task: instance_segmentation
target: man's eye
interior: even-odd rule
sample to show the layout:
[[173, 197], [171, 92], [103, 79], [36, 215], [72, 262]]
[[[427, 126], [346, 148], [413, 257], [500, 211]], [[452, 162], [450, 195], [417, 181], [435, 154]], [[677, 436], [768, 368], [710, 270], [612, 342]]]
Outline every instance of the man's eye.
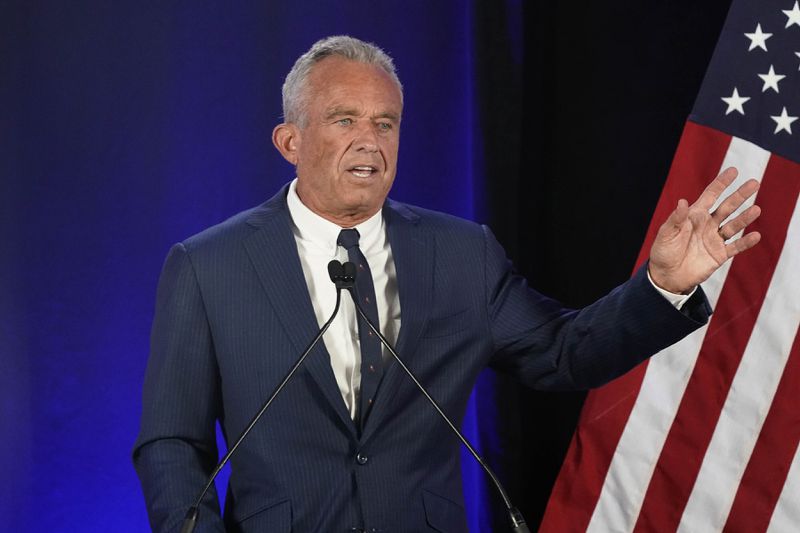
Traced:
[[344, 119], [340, 119], [336, 122], [339, 124], [345, 126], [351, 125], [353, 122], [354, 121], [350, 118], [342, 118]]
[[383, 131], [390, 131], [393, 127], [391, 123], [385, 122], [380, 122], [382, 123], [378, 123], [378, 128]]

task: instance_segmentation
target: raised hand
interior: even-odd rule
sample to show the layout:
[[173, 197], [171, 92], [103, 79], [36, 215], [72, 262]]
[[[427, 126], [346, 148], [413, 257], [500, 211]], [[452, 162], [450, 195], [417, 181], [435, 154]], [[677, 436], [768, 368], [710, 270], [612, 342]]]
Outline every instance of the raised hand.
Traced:
[[759, 183], [751, 178], [721, 202], [714, 212], [710, 211], [723, 192], [734, 180], [738, 174], [736, 168], [728, 168], [712, 181], [691, 207], [685, 199], [680, 199], [676, 208], [659, 229], [650, 252], [649, 273], [654, 283], [667, 291], [686, 294], [706, 279], [727, 260], [757, 244], [761, 238], [759, 232], [751, 232], [731, 242], [725, 242], [744, 229], [761, 215], [760, 207], [753, 205], [722, 225], [723, 221], [735, 211], [758, 190]]

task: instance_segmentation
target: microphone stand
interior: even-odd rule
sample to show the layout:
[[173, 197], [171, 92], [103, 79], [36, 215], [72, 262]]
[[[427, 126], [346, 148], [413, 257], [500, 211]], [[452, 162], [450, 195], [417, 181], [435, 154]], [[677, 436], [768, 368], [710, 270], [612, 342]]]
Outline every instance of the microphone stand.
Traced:
[[[393, 357], [446, 423], [488, 475], [501, 497], [505, 506], [511, 522], [513, 533], [530, 533], [524, 518], [519, 510], [514, 506], [501, 483], [495, 474], [462, 434], [403, 361], [388, 341], [363, 311], [353, 290], [352, 282], [349, 287], [344, 287], [350, 294], [359, 315], [365, 321], [372, 332], [377, 336]], [[355, 279], [356, 269], [352, 263], [346, 262], [343, 266], [345, 275]]]
[[219, 473], [243, 441], [298, 369], [329, 327], [339, 310], [341, 298], [341, 290], [351, 288], [354, 280], [354, 276], [348, 278], [344, 275], [341, 263], [335, 260], [328, 263], [328, 269], [331, 279], [336, 285], [336, 300], [335, 307], [330, 317], [323, 326], [269, 397], [260, 408], [211, 474], [203, 490], [185, 515], [180, 533], [192, 533], [197, 525], [200, 504]]

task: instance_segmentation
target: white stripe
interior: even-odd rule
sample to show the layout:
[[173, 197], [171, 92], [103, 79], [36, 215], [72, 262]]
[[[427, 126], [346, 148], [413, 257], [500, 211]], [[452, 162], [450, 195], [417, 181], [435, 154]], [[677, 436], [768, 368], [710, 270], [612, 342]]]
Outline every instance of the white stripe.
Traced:
[[[696, 331], [678, 343], [662, 351], [650, 360], [640, 392], [613, 457], [587, 531], [600, 533], [631, 531], [635, 525], [652, 473], [681, 400], [707, 330], [707, 326]], [[755, 144], [733, 137], [720, 169], [735, 165], [739, 170], [739, 175], [721, 196], [726, 196], [751, 177], [760, 181], [763, 176], [770, 154]], [[716, 304], [731, 263], [729, 260], [702, 285], [712, 306]]]
[[785, 483], [767, 529], [767, 533], [796, 533], [800, 525], [800, 445], [797, 449]]
[[800, 209], [796, 208], [788, 228], [785, 242], [763, 304], [733, 381], [680, 523], [678, 532], [718, 531], [723, 528], [745, 469], [769, 409], [790, 353], [800, 320]]

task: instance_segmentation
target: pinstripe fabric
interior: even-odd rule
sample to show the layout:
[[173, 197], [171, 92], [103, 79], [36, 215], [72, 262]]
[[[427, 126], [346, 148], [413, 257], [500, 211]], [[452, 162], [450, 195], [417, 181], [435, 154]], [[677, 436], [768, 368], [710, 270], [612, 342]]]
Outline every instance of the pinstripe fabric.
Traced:
[[[290, 228], [284, 189], [271, 200], [185, 241], [170, 250], [160, 281], [144, 395], [141, 429], [133, 457], [141, 481], [154, 531], [176, 529], [215, 460], [214, 421], [218, 415], [228, 437], [236, 436], [318, 329]], [[701, 325], [709, 313], [702, 293], [695, 295], [679, 313], [655, 291], [642, 271], [598, 303], [579, 312], [566, 310], [535, 292], [513, 272], [498, 243], [486, 228], [449, 216], [388, 201], [383, 211], [395, 261], [403, 318], [396, 348], [449, 415], [460, 421], [478, 373], [487, 365], [512, 373], [531, 386], [548, 389], [582, 388], [602, 384]], [[392, 532], [466, 531], [457, 442], [398, 367], [390, 363], [360, 439], [341, 397], [324, 346], [319, 346], [240, 449], [233, 461], [224, 525], [211, 502], [201, 510], [201, 531], [344, 531], [353, 526]]]

